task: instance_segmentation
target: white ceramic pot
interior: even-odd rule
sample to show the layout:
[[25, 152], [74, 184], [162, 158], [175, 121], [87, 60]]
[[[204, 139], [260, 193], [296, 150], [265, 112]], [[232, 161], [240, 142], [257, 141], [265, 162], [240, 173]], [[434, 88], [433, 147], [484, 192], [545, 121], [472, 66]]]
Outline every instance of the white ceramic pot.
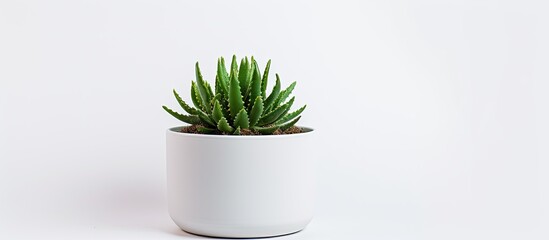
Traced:
[[184, 231], [199, 235], [238, 238], [263, 237], [289, 234], [303, 230], [313, 217], [314, 203], [314, 177], [313, 154], [314, 148], [311, 141], [312, 129], [306, 129], [305, 133], [285, 135], [243, 136], [209, 135], [180, 133], [181, 126], [167, 130], [167, 158], [168, 202], [170, 215], [176, 224]]

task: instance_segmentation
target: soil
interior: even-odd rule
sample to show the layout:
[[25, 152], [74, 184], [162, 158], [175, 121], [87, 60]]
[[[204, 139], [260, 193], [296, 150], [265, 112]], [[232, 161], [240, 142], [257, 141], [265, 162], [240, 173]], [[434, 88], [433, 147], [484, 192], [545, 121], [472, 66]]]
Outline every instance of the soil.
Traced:
[[[283, 131], [279, 129], [275, 131], [272, 135], [296, 134], [304, 132], [303, 129], [295, 126], [293, 126]], [[199, 134], [203, 134], [198, 132], [198, 127], [201, 127], [201, 125], [190, 125], [192, 126], [182, 127], [181, 132], [186, 133]], [[241, 135], [264, 135], [260, 133], [249, 129], [242, 129], [241, 131]], [[225, 135], [221, 133], [216, 133], [218, 134], [213, 134], [216, 135]]]
[[181, 132], [186, 133], [190, 133], [199, 134], [198, 129], [197, 131], [197, 127], [200, 125], [190, 125], [192, 126], [188, 126], [181, 129]]
[[301, 133], [304, 131], [301, 128], [294, 126], [291, 127], [285, 130], [282, 134], [294, 134]]

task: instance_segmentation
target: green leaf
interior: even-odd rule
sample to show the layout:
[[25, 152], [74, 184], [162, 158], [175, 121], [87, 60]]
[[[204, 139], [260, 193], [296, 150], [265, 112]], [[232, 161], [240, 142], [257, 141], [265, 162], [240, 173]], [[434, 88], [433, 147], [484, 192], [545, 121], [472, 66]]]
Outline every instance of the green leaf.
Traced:
[[279, 75], [277, 73], [276, 76], [276, 83], [272, 90], [270, 94], [264, 102], [264, 108], [265, 110], [269, 110], [271, 107], [271, 106], [278, 97], [280, 92], [281, 87]]
[[204, 109], [201, 98], [198, 93], [198, 89], [195, 82], [193, 81], [192, 80], [191, 91], [191, 99], [194, 105], [197, 109], [201, 109], [204, 110]]
[[248, 80], [247, 80], [250, 84], [253, 76], [254, 67], [253, 69], [253, 62], [255, 62], [255, 60], [253, 56], [251, 56], [251, 60], [248, 62], [249, 66]]
[[197, 114], [197, 110], [196, 109], [191, 107], [183, 100], [182, 99], [176, 91], [177, 90], [173, 89], [173, 93], [180, 106], [187, 112], [192, 115], [196, 115]]
[[220, 85], [223, 80], [220, 80], [216, 75], [216, 98], [219, 102], [224, 117], [229, 118], [228, 105], [228, 89], [226, 92], [223, 90], [221, 89], [224, 87], [217, 87], [222, 85]]
[[209, 98], [208, 103], [210, 103], [210, 105], [208, 105], [209, 111], [211, 114], [211, 110], [213, 106], [213, 101], [215, 97], [215, 95], [212, 90], [211, 85], [206, 81], [204, 81], [204, 85]]
[[221, 61], [221, 68], [223, 71], [223, 76], [225, 77], [221, 78], [221, 79], [226, 81], [227, 85], [228, 85], [230, 77], [229, 79], [229, 72], [228, 74], [224, 58], [222, 57], [220, 57]]
[[283, 110], [283, 113], [277, 118], [275, 122], [279, 120], [288, 113], [292, 106], [294, 102], [295, 98], [296, 97], [292, 97], [292, 99], [289, 99], [291, 100], [287, 102], [288, 106], [284, 112]]
[[237, 59], [236, 55], [233, 55], [231, 65], [229, 80], [238, 75], [238, 66]]
[[261, 77], [257, 63], [254, 59], [252, 62], [253, 76], [250, 87], [249, 96], [248, 100], [249, 98], [248, 109], [251, 111], [253, 101], [258, 97], [256, 96], [261, 96]]
[[252, 127], [256, 125], [263, 112], [263, 101], [261, 96], [258, 96], [254, 102], [253, 106], [250, 113], [250, 126]]
[[223, 58], [219, 58], [217, 67], [216, 84], [216, 91], [217, 91], [221, 92], [226, 98], [228, 95], [228, 89], [229, 77], [226, 71], [226, 69]]
[[291, 93], [293, 90], [296, 84], [295, 80], [291, 85], [280, 93], [273, 107], [280, 106], [278, 105], [282, 104]]
[[210, 103], [209, 103], [211, 107], [211, 111], [213, 112], [214, 105], [215, 101], [220, 101], [224, 99], [222, 98], [221, 94], [216, 94], [212, 99]]
[[225, 62], [224, 57], [221, 56], [219, 59], [219, 61], [218, 66], [221, 67], [217, 70], [221, 70], [223, 71], [219, 73], [224, 73], [221, 75], [225, 78], [221, 78], [228, 82], [229, 78], [229, 72], [227, 70]]
[[217, 129], [209, 128], [201, 126], [197, 127], [197, 129], [198, 133], [206, 134], [213, 134], [217, 133]]
[[222, 117], [218, 122], [217, 127], [219, 130], [225, 133], [232, 133], [234, 130], [234, 128], [229, 125], [226, 119], [227, 118]]
[[266, 99], [266, 91], [268, 79], [269, 69], [270, 71], [271, 60], [269, 59], [265, 68], [263, 77], [261, 85], [261, 90], [262, 98], [265, 99]]
[[236, 77], [236, 73], [234, 69], [233, 71], [229, 92], [229, 105], [231, 118], [234, 118], [243, 107], [244, 104], [243, 101], [240, 89], [239, 83]]
[[235, 131], [234, 130], [233, 135], [240, 135], [241, 132], [239, 131], [241, 130], [240, 127], [237, 127]]
[[220, 101], [221, 107], [223, 114], [224, 117], [228, 119], [230, 118], [230, 110], [228, 104], [229, 106], [228, 100], [222, 100], [224, 101]]
[[221, 85], [221, 80], [220, 80], [218, 75], [216, 75], [215, 79], [214, 90], [215, 88], [215, 93], [216, 95], [219, 94], [223, 96], [224, 95], [224, 91]]
[[211, 108], [207, 104], [212, 100], [206, 85], [210, 85], [204, 82], [199, 66], [199, 64], [197, 61], [195, 65], [196, 80], [197, 84], [196, 84], [203, 108], [205, 108], [203, 110], [207, 112], [211, 112]]
[[205, 125], [215, 127], [216, 125], [208, 115], [202, 111], [198, 111], [198, 116], [200, 120], [201, 120], [203, 125]]
[[240, 68], [238, 72], [238, 78], [240, 85], [241, 96], [246, 96], [247, 91], [249, 84], [250, 65], [247, 57], [246, 57], [242, 59], [240, 64]]
[[172, 110], [169, 108], [165, 106], [162, 106], [163, 109], [171, 115], [179, 120], [189, 124], [197, 124], [201, 123], [200, 119], [198, 117], [191, 115], [190, 116], [188, 115], [181, 114]]
[[283, 105], [268, 113], [262, 117], [259, 121], [260, 125], [265, 125], [270, 124], [276, 121], [287, 112], [293, 103], [295, 98], [295, 97], [290, 100], [290, 101]]
[[235, 127], [239, 127], [243, 129], [245, 129], [249, 128], [249, 120], [248, 115], [245, 109], [241, 109], [234, 119], [234, 123], [233, 126]]
[[304, 106], [297, 110], [291, 113], [284, 115], [285, 116], [279, 119], [279, 120], [274, 123], [276, 124], [282, 124], [291, 120], [296, 117], [303, 112], [306, 107], [306, 105], [304, 105]]
[[280, 129], [283, 131], [284, 131], [293, 126], [300, 120], [301, 116], [298, 117], [294, 119], [294, 120], [282, 125], [280, 125]]
[[279, 126], [275, 125], [267, 127], [254, 127], [253, 130], [254, 130], [261, 133], [262, 134], [271, 134], [277, 130], [278, 128], [279, 130]]
[[254, 75], [260, 71], [254, 67], [252, 62], [255, 62], [255, 60], [253, 56], [251, 58], [251, 62], [249, 62], [249, 66], [247, 82], [248, 82], [247, 85], [248, 85], [244, 95], [243, 94], [244, 100], [244, 104], [245, 106], [249, 106], [250, 105], [250, 101], [252, 101], [254, 100], [250, 98], [251, 85], [252, 81]]
[[221, 107], [221, 106], [218, 100], [216, 99], [214, 103], [214, 106], [212, 114], [212, 118], [214, 122], [218, 122], [222, 117], [224, 117]]

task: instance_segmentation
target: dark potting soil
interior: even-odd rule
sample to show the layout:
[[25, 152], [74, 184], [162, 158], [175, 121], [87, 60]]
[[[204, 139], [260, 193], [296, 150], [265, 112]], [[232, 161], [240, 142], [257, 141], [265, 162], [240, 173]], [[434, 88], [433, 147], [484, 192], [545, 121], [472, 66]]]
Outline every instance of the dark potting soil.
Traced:
[[[283, 131], [279, 129], [275, 131], [272, 135], [273, 135], [296, 134], [304, 132], [303, 129], [295, 126], [293, 126]], [[181, 132], [186, 133], [199, 134], [203, 134], [198, 131], [198, 127], [201, 127], [201, 125], [190, 125], [192, 126], [182, 127]], [[249, 129], [242, 129], [241, 131], [241, 135], [264, 135], [260, 133]], [[219, 132], [211, 135], [227, 135], [225, 134], [221, 134], [223, 133]]]

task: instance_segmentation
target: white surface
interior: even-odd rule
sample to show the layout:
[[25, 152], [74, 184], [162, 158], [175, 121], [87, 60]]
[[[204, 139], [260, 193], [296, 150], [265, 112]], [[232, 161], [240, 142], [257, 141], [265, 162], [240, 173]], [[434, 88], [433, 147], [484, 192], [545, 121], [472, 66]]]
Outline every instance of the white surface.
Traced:
[[184, 93], [188, 91], [195, 61], [200, 60], [205, 77], [212, 81], [217, 56], [254, 54], [262, 66], [268, 57], [273, 59], [272, 73], [280, 72], [284, 85], [297, 80], [296, 105], [309, 104], [300, 123], [318, 129], [316, 147], [323, 157], [319, 159], [320, 181], [319, 213], [305, 231], [285, 239], [549, 239], [549, 70], [549, 18], [546, 1], [492, 1], [488, 0], [442, 1], [228, 1], [0, 1], [0, 239], [193, 239], [179, 230], [168, 216], [165, 198], [164, 129], [180, 124], [161, 109], [162, 104], [176, 105], [170, 90], [175, 87]]
[[[166, 131], [167, 185], [168, 206], [171, 218], [183, 230], [200, 235], [239, 238], [279, 236], [303, 230], [313, 218], [315, 205], [315, 163], [318, 157], [314, 144], [315, 131], [299, 134], [268, 136], [225, 136], [188, 134], [179, 132], [181, 128]], [[271, 154], [272, 150], [284, 155]]]

